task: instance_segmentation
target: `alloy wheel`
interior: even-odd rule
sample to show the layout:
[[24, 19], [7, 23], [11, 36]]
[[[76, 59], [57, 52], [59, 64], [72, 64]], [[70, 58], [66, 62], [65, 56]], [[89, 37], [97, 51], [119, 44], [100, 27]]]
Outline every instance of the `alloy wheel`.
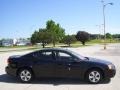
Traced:
[[19, 75], [20, 79], [24, 82], [29, 82], [30, 81], [32, 77], [32, 73], [28, 70], [22, 70]]
[[92, 71], [90, 72], [88, 77], [90, 82], [93, 83], [98, 83], [101, 79], [101, 73], [98, 71]]

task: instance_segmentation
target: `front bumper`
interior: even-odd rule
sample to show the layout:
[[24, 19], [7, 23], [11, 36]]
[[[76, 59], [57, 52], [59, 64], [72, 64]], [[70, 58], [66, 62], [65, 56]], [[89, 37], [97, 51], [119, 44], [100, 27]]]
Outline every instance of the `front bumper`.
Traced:
[[6, 73], [12, 76], [17, 76], [17, 70], [18, 69], [14, 68], [8, 66], [6, 67], [5, 68]]
[[114, 77], [116, 73], [116, 69], [108, 69], [105, 74], [106, 79], [107, 78], [111, 78]]

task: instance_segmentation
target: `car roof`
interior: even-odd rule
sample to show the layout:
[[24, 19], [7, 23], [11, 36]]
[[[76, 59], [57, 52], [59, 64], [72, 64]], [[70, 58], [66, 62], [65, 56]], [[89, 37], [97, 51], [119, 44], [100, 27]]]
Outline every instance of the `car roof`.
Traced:
[[71, 51], [66, 48], [44, 48], [46, 49], [41, 49], [42, 51], [46, 50], [45, 51], [49, 50], [50, 51], [67, 51], [67, 52]]
[[44, 49], [37, 50], [27, 54], [23, 55], [23, 56], [33, 53], [41, 51], [61, 51], [70, 53], [71, 51], [69, 49], [65, 48], [42, 48]]

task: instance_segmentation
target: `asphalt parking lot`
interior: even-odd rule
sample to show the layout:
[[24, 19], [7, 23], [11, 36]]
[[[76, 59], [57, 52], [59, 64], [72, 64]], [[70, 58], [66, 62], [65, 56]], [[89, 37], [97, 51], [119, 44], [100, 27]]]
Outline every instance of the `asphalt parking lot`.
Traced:
[[116, 71], [116, 76], [113, 78], [112, 78], [110, 82], [98, 84], [95, 85], [89, 84], [83, 81], [77, 80], [61, 79], [55, 80], [57, 79], [42, 79], [36, 80], [29, 84], [25, 84], [19, 83], [16, 79], [16, 78], [11, 77], [5, 74], [5, 67], [7, 64], [7, 58], [12, 55], [23, 54], [30, 52], [31, 51], [27, 51], [17, 52], [18, 51], [10, 52], [0, 53], [0, 90], [120, 90], [120, 58], [120, 44], [110, 44], [107, 46], [107, 50], [103, 50], [103, 46], [101, 45], [97, 45], [85, 47], [79, 48], [68, 48], [75, 51], [85, 56], [96, 57], [94, 58], [104, 59], [109, 61], [115, 64], [117, 72]]

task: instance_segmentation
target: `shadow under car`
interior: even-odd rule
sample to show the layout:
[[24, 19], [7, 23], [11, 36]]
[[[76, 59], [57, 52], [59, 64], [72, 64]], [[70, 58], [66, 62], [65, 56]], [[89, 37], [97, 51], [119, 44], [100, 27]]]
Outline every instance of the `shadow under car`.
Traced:
[[[69, 85], [67, 84], [76, 85], [92, 85], [94, 84], [89, 84], [89, 83], [83, 80], [78, 79], [64, 78], [40, 78], [36, 79], [29, 83], [32, 84], [47, 84], [60, 85]], [[2, 74], [1, 76], [0, 74], [0, 82], [7, 83], [19, 83], [17, 84], [21, 83], [23, 82], [21, 82], [17, 79], [15, 78], [17, 77], [13, 77], [6, 74]], [[105, 80], [99, 84], [107, 84], [112, 80], [108, 79], [106, 80]], [[27, 84], [26, 82], [25, 84]]]

